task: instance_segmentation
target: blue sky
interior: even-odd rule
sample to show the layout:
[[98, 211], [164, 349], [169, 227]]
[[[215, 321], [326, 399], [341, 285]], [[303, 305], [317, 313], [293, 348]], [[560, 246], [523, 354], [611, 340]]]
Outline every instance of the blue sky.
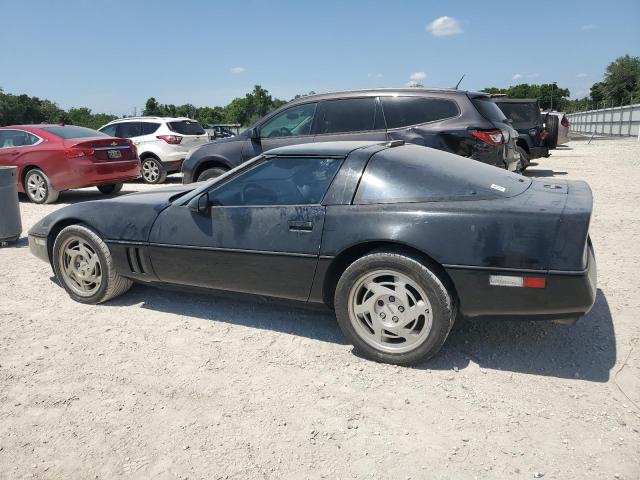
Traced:
[[88, 106], [95, 111], [131, 115], [134, 107], [141, 108], [149, 95], [166, 104], [224, 105], [259, 84], [279, 98], [289, 99], [299, 93], [385, 86], [402, 86], [414, 79], [428, 86], [446, 87], [454, 85], [463, 72], [467, 75], [460, 88], [469, 89], [555, 81], [570, 89], [573, 97], [585, 96], [593, 82], [600, 80], [607, 64], [623, 54], [640, 55], [640, 0], [501, 2], [459, 1], [284, 1], [210, 1], [62, 0], [56, 1], [0, 0], [2, 60], [0, 67], [0, 86], [7, 92], [29, 94], [56, 101], [63, 107]]

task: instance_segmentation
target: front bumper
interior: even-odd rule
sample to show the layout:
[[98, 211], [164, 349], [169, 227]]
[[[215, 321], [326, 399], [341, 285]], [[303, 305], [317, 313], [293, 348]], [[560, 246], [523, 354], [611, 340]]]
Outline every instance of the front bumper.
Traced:
[[30, 252], [32, 254], [38, 258], [48, 263], [50, 262], [47, 245], [47, 238], [33, 235], [29, 233], [28, 240]]
[[[570, 272], [551, 271], [539, 273], [482, 269], [475, 269], [453, 266], [445, 267], [455, 286], [460, 300], [460, 311], [466, 317], [490, 316], [500, 316], [521, 317], [529, 319], [558, 319], [577, 318], [589, 312], [595, 303], [597, 288], [597, 268], [593, 249], [589, 247], [587, 266], [584, 271]], [[490, 286], [489, 275], [544, 276], [546, 280], [546, 288], [524, 288], [497, 286]]]

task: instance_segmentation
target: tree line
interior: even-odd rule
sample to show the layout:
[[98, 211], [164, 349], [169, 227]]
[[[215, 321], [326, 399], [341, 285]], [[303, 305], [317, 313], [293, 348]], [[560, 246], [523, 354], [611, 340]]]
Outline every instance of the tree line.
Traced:
[[[590, 91], [590, 95], [580, 99], [569, 100], [570, 90], [554, 84], [521, 84], [505, 88], [491, 87], [482, 90], [494, 94], [503, 94], [515, 98], [537, 98], [544, 109], [550, 108], [552, 103], [554, 109], [570, 112], [608, 106], [617, 106], [640, 102], [640, 57], [625, 55], [610, 63], [607, 67], [602, 81], [592, 84]], [[184, 116], [196, 119], [202, 124], [231, 123], [247, 126], [287, 102], [274, 97], [263, 87], [256, 85], [252, 91], [243, 97], [237, 97], [224, 107], [197, 107], [191, 104], [177, 105], [160, 103], [153, 96], [147, 100], [142, 115], [165, 116]], [[117, 117], [109, 114], [92, 112], [89, 107], [76, 107], [66, 110], [62, 109], [53, 101], [23, 94], [17, 95], [4, 92], [0, 87], [0, 126], [6, 125], [62, 122], [96, 129]]]

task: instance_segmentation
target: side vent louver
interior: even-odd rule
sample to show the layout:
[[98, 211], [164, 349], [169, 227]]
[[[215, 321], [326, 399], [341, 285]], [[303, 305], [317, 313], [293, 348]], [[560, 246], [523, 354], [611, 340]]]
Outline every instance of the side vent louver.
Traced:
[[141, 253], [140, 248], [132, 247], [127, 247], [126, 249], [128, 262], [130, 270], [134, 273], [142, 275], [146, 275], [148, 270], [144, 260], [144, 257]]

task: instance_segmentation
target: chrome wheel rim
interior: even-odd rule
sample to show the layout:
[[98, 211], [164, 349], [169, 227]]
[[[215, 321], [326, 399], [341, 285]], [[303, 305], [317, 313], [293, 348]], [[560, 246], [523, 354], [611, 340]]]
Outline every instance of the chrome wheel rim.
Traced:
[[152, 160], [146, 160], [142, 166], [143, 176], [145, 180], [152, 183], [157, 181], [160, 176], [160, 169], [156, 162]]
[[392, 270], [377, 270], [361, 276], [354, 284], [350, 291], [348, 303], [350, 321], [357, 334], [368, 344], [379, 350], [391, 353], [404, 353], [415, 349], [425, 342], [431, 332], [433, 316], [431, 305], [423, 288], [405, 274]]
[[83, 239], [77, 236], [73, 236], [65, 240], [60, 249], [60, 266], [61, 274], [66, 285], [76, 293], [81, 296], [91, 296], [100, 288], [102, 281], [102, 267], [98, 256], [93, 246]]
[[43, 176], [38, 173], [32, 173], [27, 180], [27, 190], [30, 197], [34, 200], [39, 202], [44, 200], [46, 196], [47, 192], [47, 185], [45, 180]]

